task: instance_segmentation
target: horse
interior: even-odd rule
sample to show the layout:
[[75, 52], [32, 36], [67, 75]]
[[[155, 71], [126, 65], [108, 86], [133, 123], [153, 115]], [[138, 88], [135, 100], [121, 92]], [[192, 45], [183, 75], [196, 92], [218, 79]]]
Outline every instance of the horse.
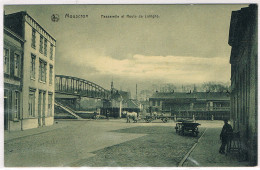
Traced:
[[127, 123], [130, 123], [130, 119], [133, 119], [134, 123], [136, 123], [138, 118], [137, 113], [135, 112], [126, 112]]

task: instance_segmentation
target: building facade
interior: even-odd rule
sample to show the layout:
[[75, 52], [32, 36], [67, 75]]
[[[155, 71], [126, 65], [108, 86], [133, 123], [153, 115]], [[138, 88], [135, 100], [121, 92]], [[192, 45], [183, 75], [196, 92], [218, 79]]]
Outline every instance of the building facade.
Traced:
[[175, 115], [178, 117], [191, 118], [194, 116], [198, 119], [204, 119], [208, 120], [213, 119], [217, 119], [221, 120], [230, 118], [230, 94], [227, 92], [191, 92], [187, 93], [181, 92], [171, 92], [166, 93], [162, 92], [156, 92], [153, 96], [149, 98], [150, 112], [151, 113], [155, 112], [160, 113], [170, 113], [172, 116]]
[[258, 101], [257, 97], [258, 81], [258, 73], [257, 75], [258, 67], [257, 65], [258, 61], [257, 57], [258, 45], [257, 18], [258, 12], [257, 5], [250, 5], [250, 6], [237, 11], [233, 11], [231, 19], [229, 37], [229, 45], [232, 47], [230, 59], [231, 69], [231, 117], [233, 126], [235, 131], [239, 131], [241, 136], [242, 146], [243, 151], [246, 156], [252, 165], [257, 165], [257, 135], [258, 131], [257, 128], [258, 122], [257, 109]]
[[21, 90], [22, 90], [21, 103], [21, 116], [20, 114], [21, 128], [22, 130], [44, 126], [52, 125], [54, 121], [54, 95], [55, 91], [54, 86], [55, 53], [56, 41], [41, 25], [26, 12], [19, 12], [4, 16], [4, 23], [5, 27], [15, 33], [23, 39], [25, 40], [23, 47], [23, 67], [21, 83], [22, 83]]
[[21, 108], [22, 102], [22, 79], [23, 73], [22, 75], [23, 66], [22, 68], [23, 54], [23, 49], [24, 39], [19, 36], [12, 31], [6, 28], [4, 28], [4, 47], [3, 51], [4, 71], [4, 129], [7, 130], [20, 130], [21, 128], [21, 121], [19, 121], [21, 118], [22, 106]]

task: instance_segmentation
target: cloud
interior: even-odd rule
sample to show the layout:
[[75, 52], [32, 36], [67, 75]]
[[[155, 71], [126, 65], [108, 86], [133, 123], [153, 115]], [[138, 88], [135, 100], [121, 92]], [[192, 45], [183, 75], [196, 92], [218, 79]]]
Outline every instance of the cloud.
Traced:
[[109, 56], [99, 56], [91, 57], [84, 61], [80, 60], [87, 65], [93, 67], [97, 72], [99, 74], [106, 76], [112, 76], [124, 78], [129, 78], [153, 80], [159, 80], [161, 79], [168, 82], [196, 83], [207, 81], [228, 81], [230, 76], [230, 67], [228, 57], [221, 57], [207, 58], [188, 56], [148, 56], [137, 54], [130, 58], [121, 60], [113, 58]]

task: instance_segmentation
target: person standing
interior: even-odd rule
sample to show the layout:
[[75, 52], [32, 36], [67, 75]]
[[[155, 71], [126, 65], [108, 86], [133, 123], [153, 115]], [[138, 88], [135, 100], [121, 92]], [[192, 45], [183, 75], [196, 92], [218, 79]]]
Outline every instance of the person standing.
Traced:
[[109, 120], [109, 114], [111, 113], [107, 112], [107, 120]]
[[229, 140], [231, 139], [233, 132], [232, 126], [229, 123], [228, 125], [228, 120], [224, 120], [224, 125], [220, 134], [220, 139], [222, 143], [220, 149], [219, 148], [219, 153], [224, 154], [225, 154], [225, 150], [226, 146], [227, 145]]

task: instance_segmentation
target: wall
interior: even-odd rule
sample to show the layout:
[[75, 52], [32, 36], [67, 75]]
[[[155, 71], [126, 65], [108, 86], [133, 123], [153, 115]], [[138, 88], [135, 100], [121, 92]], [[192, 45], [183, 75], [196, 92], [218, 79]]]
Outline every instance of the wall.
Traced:
[[[55, 65], [54, 61], [55, 57], [55, 47], [54, 45], [53, 52], [53, 59], [52, 61], [49, 57], [50, 49], [49, 51], [50, 46], [50, 42], [47, 43], [47, 56], [39, 52], [40, 36], [39, 32], [36, 31], [36, 47], [35, 49], [31, 47], [32, 35], [32, 28], [30, 24], [26, 22], [25, 21], [24, 27], [24, 31], [25, 29], [24, 35], [26, 42], [24, 45], [24, 67], [23, 90], [23, 100], [28, 102], [24, 102], [23, 107], [23, 118], [26, 119], [30, 119], [28, 120], [23, 122], [24, 129], [33, 128], [39, 127], [38, 126], [38, 124], [34, 122], [38, 122], [38, 110], [39, 112], [38, 106], [39, 92], [40, 90], [45, 92], [45, 106], [41, 106], [44, 107], [45, 113], [42, 113], [45, 118], [45, 125], [48, 125], [53, 124], [54, 110], [54, 97], [55, 93], [54, 86]], [[28, 113], [29, 108], [28, 104], [29, 98], [29, 92], [30, 88], [35, 90], [35, 116], [29, 116], [29, 111]], [[40, 82], [39, 79], [39, 60], [41, 59], [46, 62], [47, 62], [46, 71], [46, 82]], [[30, 75], [31, 63], [31, 54], [33, 54], [36, 56], [35, 65], [35, 79], [31, 79]], [[48, 94], [52, 92], [52, 113], [50, 117], [48, 119]], [[53, 67], [53, 71], [52, 82], [51, 86], [49, 83], [49, 68], [50, 63]], [[42, 118], [41, 121], [40, 126], [42, 126], [43, 125]], [[44, 42], [43, 45], [44, 47]]]
[[[22, 111], [21, 108], [22, 98], [21, 85], [22, 69], [21, 65], [23, 58], [23, 41], [22, 39], [17, 37], [17, 35], [12, 32], [8, 29], [4, 28], [4, 48], [9, 50], [9, 73], [4, 73], [4, 129], [7, 130], [11, 131], [16, 130], [21, 130], [21, 124], [20, 115]], [[17, 54], [20, 56], [20, 60], [18, 65], [19, 69], [19, 76], [17, 77], [14, 72], [15, 67], [14, 60], [14, 55]], [[17, 117], [13, 117], [15, 116], [15, 110], [16, 112], [15, 105], [16, 105], [15, 96], [16, 92], [19, 92], [18, 103]]]
[[251, 165], [256, 165], [257, 161], [257, 103], [257, 86], [258, 82], [257, 69], [257, 50], [258, 44], [257, 40], [258, 35], [257, 30], [257, 12], [258, 10], [256, 5], [251, 5], [247, 8], [242, 8], [241, 10], [232, 12], [232, 15], [230, 27], [229, 43], [232, 48], [230, 60], [231, 66], [231, 114], [233, 126], [235, 131], [239, 131], [241, 135], [242, 148], [249, 161]]

